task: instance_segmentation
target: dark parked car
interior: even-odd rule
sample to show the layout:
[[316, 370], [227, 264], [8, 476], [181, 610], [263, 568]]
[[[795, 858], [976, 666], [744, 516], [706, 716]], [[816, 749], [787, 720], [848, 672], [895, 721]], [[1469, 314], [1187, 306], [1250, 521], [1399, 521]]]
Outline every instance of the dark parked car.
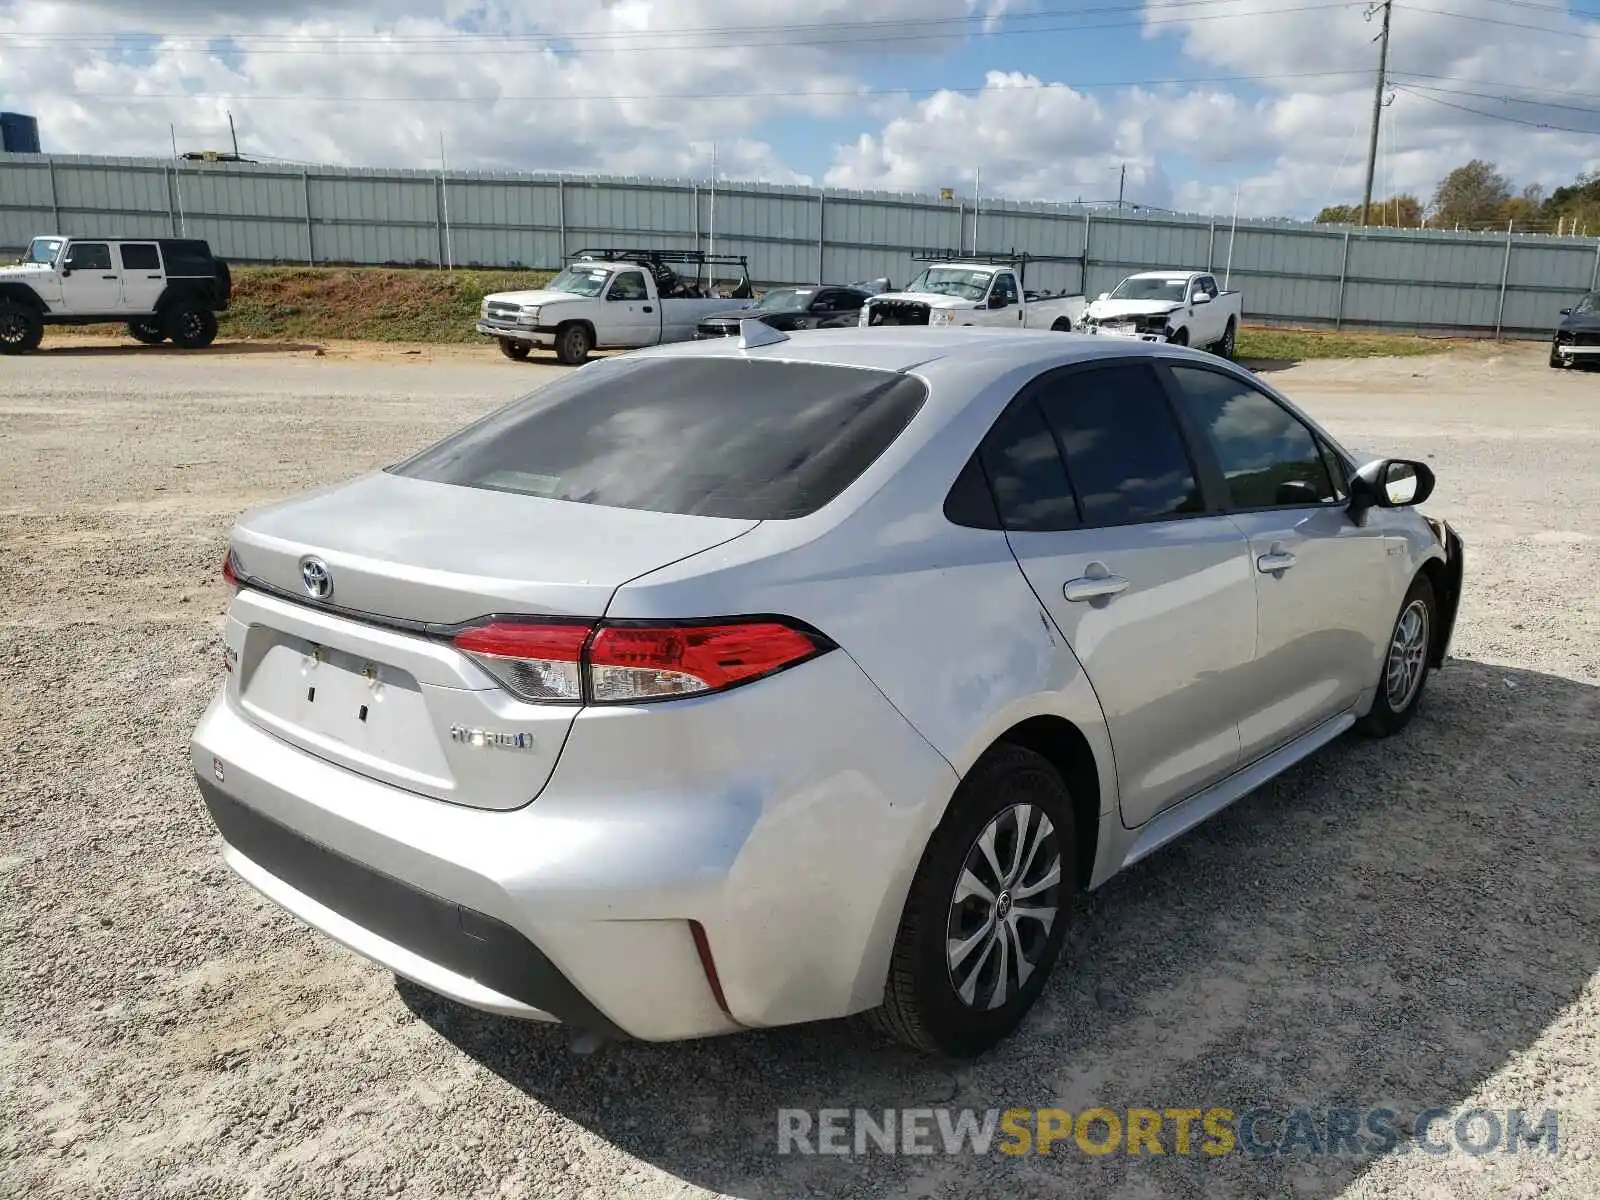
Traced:
[[786, 332], [805, 329], [852, 327], [856, 325], [862, 305], [872, 293], [864, 287], [824, 285], [820, 286], [775, 288], [766, 292], [754, 308], [723, 313], [701, 319], [694, 335], [699, 339], [738, 335], [740, 320], [756, 318], [772, 327]]
[[1549, 364], [1553, 368], [1568, 368], [1576, 363], [1593, 364], [1600, 361], [1600, 292], [1591, 292], [1572, 308], [1561, 310], [1562, 320], [1555, 333], [1551, 349]]

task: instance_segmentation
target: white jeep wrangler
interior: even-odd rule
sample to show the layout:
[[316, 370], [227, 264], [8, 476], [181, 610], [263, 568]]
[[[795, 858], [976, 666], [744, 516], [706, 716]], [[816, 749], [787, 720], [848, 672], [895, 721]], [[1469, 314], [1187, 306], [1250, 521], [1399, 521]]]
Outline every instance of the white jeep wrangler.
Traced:
[[39, 347], [44, 326], [125, 322], [130, 336], [151, 346], [169, 339], [183, 349], [210, 346], [218, 331], [217, 313], [227, 308], [231, 295], [231, 276], [226, 263], [214, 257], [204, 240], [159, 238], [121, 239], [42, 236], [33, 239], [19, 264], [0, 267], [0, 353], [19, 355]]

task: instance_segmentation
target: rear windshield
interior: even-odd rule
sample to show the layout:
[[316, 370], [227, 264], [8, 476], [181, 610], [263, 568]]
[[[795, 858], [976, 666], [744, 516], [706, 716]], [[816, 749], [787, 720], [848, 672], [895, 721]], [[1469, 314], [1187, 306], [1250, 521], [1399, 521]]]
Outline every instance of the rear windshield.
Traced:
[[685, 357], [612, 360], [574, 373], [460, 431], [390, 470], [404, 477], [622, 508], [754, 520], [797, 518], [812, 513], [836, 497], [874, 462], [913, 419], [927, 397], [923, 383], [909, 376], [882, 371], [780, 361]]

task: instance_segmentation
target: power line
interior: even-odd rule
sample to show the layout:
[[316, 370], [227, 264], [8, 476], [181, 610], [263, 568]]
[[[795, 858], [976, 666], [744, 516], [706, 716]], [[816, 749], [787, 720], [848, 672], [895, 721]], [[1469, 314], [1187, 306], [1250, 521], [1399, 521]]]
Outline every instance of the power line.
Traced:
[[[822, 47], [891, 43], [948, 41], [967, 38], [1035, 37], [1046, 34], [1183, 24], [1206, 21], [1272, 17], [1353, 7], [1359, 0], [1326, 0], [1252, 12], [1232, 11], [1085, 23], [1077, 21], [1057, 25], [998, 29], [984, 27], [924, 33], [904, 33], [905, 28], [942, 20], [971, 20], [967, 18], [932, 19], [928, 22], [883, 22], [901, 31], [859, 36], [839, 25], [743, 27], [762, 36], [759, 40], [731, 40], [724, 38], [709, 42], [663, 44], [660, 39], [676, 36], [671, 30], [604, 34], [608, 39], [626, 39], [643, 44], [591, 46], [572, 42], [581, 35], [509, 35], [493, 38], [496, 43], [521, 41], [524, 45], [458, 45], [467, 36], [439, 35], [433, 44], [370, 38], [341, 43], [336, 36], [308, 42], [304, 45], [252, 46], [247, 38], [215, 37], [195, 41], [192, 46], [161, 38], [160, 49], [217, 56], [217, 42], [238, 42], [240, 52], [251, 56], [270, 55], [387, 56], [420, 54], [432, 57], [450, 56], [525, 55], [543, 50], [555, 52], [568, 46], [588, 54], [663, 53], [702, 50], [803, 46]], [[38, 41], [76, 39], [77, 35], [17, 34], [0, 38], [25, 37]], [[824, 30], [845, 36], [821, 37], [797, 36], [806, 29]], [[46, 50], [50, 46], [30, 44], [13, 46], [18, 50]], [[1232, 0], [1188, 0], [1195, 4], [1228, 3]], [[1127, 14], [1133, 9], [1119, 8], [1100, 11]], [[1059, 12], [1045, 15], [1066, 16]]]
[[[1600, 32], [1588, 32], [1581, 30], [1553, 28], [1549, 26], [1538, 25], [1473, 14], [1422, 7], [1407, 3], [1406, 8], [1412, 12], [1527, 31], [1551, 34], [1564, 38], [1594, 41], [1600, 39]], [[1554, 15], [1563, 15], [1546, 9]]]
[[1432, 103], [1485, 118], [1549, 132], [1560, 132], [1591, 135], [1600, 134], [1600, 128], [1580, 128], [1530, 120], [1460, 104], [1397, 84], [1397, 89]]
[[467, 103], [483, 105], [504, 102], [608, 101], [690, 101], [775, 99], [779, 98], [923, 96], [942, 94], [978, 95], [995, 92], [1068, 90], [1077, 92], [1130, 87], [1156, 87], [1363, 75], [1367, 71], [1343, 70], [1176, 78], [1154, 78], [1072, 83], [1045, 81], [1009, 84], [998, 90], [986, 84], [967, 87], [946, 86], [929, 88], [857, 88], [830, 90], [758, 91], [735, 91], [708, 93], [581, 93], [465, 95], [429, 94], [396, 95], [276, 94], [251, 94], [211, 92], [150, 93], [69, 91], [60, 94], [76, 99], [131, 101], [204, 100], [231, 100], [237, 102], [314, 102], [322, 105], [345, 103]]
[[1449, 95], [1456, 95], [1523, 105], [1600, 115], [1600, 106], [1567, 104], [1533, 97], [1522, 97], [1458, 88], [1450, 88], [1418, 83], [1411, 83], [1410, 88]]

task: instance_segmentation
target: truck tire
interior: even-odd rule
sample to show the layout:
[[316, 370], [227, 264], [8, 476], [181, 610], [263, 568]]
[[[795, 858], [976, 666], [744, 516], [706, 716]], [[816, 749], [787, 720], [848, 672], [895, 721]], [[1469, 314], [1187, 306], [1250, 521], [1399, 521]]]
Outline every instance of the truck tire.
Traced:
[[1169, 339], [1169, 345], [1185, 347], [1189, 346], [1189, 336], [1186, 328], [1182, 328], [1174, 332]]
[[43, 335], [43, 321], [40, 313], [32, 307], [13, 301], [0, 301], [0, 354], [14, 355], [33, 351], [40, 345]]
[[1070, 318], [1064, 317], [1060, 317], [1055, 320], [1051, 327], [1052, 331], [1069, 333], [1073, 331], [1073, 327]]
[[1213, 348], [1213, 353], [1227, 360], [1234, 360], [1236, 353], [1237, 330], [1235, 321], [1230, 317], [1223, 337]]
[[1560, 354], [1555, 345], [1552, 345], [1549, 361], [1549, 366], [1554, 369], [1566, 369], [1571, 366], [1571, 362]]
[[164, 323], [165, 330], [175, 346], [184, 349], [200, 349], [211, 345], [218, 333], [218, 321], [214, 312], [190, 300], [183, 300], [173, 305], [166, 313]]
[[127, 322], [127, 333], [136, 340], [147, 345], [158, 345], [166, 340], [167, 334], [160, 323], [155, 320], [139, 320]]
[[533, 345], [527, 341], [509, 338], [499, 338], [498, 342], [500, 351], [506, 358], [515, 361], [525, 361], [530, 355]]
[[587, 327], [580, 323], [574, 322], [561, 326], [558, 330], [555, 339], [555, 350], [558, 361], [565, 365], [576, 366], [585, 362], [593, 348], [593, 339]]

